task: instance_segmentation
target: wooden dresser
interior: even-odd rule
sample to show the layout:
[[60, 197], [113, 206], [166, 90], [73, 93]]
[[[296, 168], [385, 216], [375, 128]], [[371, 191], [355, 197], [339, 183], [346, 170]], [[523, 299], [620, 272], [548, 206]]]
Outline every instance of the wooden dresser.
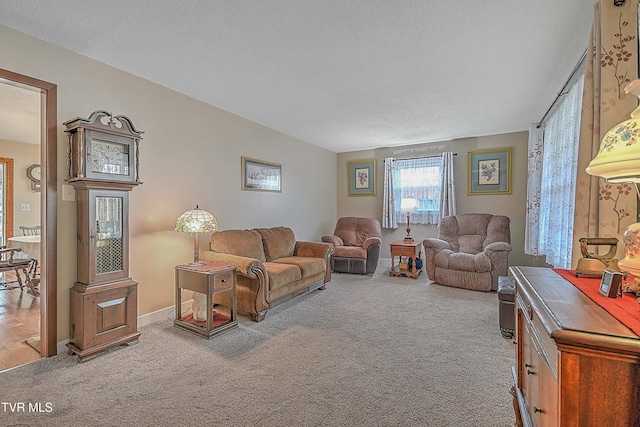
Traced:
[[516, 281], [516, 317], [517, 365], [514, 369], [515, 389], [514, 405], [517, 413], [517, 425], [531, 426], [622, 427], [640, 426], [640, 338], [579, 290], [551, 269], [536, 267], [510, 267]]

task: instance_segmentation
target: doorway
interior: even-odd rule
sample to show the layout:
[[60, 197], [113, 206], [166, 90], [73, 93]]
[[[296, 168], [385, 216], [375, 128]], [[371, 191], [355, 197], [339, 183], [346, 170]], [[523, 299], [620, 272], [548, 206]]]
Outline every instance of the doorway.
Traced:
[[34, 340], [32, 344], [43, 357], [52, 356], [57, 353], [57, 261], [56, 253], [57, 237], [56, 223], [57, 173], [57, 86], [53, 84], [9, 71], [0, 69], [0, 84], [8, 85], [37, 93], [40, 100], [40, 117], [39, 122], [40, 144], [39, 148], [41, 169], [39, 200], [39, 213], [41, 230], [40, 247], [40, 298], [39, 305], [40, 325], [39, 339]]
[[0, 234], [0, 245], [5, 245], [8, 238], [12, 236], [13, 224], [13, 195], [14, 193], [13, 178], [14, 163], [12, 158], [8, 158], [0, 157]]

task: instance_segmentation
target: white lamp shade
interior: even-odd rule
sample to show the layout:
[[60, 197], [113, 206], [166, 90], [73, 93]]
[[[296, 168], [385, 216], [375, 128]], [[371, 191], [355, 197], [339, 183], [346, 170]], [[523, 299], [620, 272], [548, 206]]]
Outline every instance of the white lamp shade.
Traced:
[[417, 212], [418, 200], [414, 198], [402, 198], [401, 200], [400, 211], [403, 212], [413, 213]]
[[175, 226], [175, 230], [181, 232], [199, 233], [210, 232], [216, 232], [218, 229], [218, 225], [217, 221], [212, 214], [197, 207], [184, 213], [178, 218]]
[[[602, 177], [611, 182], [640, 182], [640, 107], [631, 113], [631, 118], [615, 126], [608, 131], [603, 138], [597, 155], [586, 168], [586, 172], [593, 175]], [[640, 97], [640, 79], [636, 79], [624, 88], [625, 92]]]

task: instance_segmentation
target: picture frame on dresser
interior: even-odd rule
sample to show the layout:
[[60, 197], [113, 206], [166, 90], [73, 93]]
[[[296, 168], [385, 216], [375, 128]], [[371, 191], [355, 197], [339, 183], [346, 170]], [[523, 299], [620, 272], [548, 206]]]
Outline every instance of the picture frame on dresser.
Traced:
[[500, 148], [474, 151], [468, 152], [468, 195], [484, 195], [511, 194], [511, 179], [512, 147]]
[[622, 289], [622, 281], [624, 273], [614, 271], [606, 269], [603, 273], [599, 289], [599, 292], [603, 295], [609, 298], [616, 298], [621, 295]]

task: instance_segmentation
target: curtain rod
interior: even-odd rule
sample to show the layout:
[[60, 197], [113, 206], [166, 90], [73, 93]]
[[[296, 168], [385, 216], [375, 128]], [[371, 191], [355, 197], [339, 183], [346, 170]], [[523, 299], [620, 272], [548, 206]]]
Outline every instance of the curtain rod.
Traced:
[[584, 62], [587, 55], [587, 51], [585, 50], [580, 59], [574, 68], [569, 77], [564, 84], [549, 108], [544, 115], [541, 120], [537, 123], [536, 128], [540, 128], [542, 124], [555, 105], [559, 98], [567, 93], [565, 90], [568, 85], [571, 81], [574, 76], [578, 71]]
[[[422, 156], [413, 157], [399, 158], [394, 158], [394, 160], [410, 160], [427, 158], [440, 157], [441, 157], [442, 154], [438, 154], [440, 155]], [[457, 153], [453, 153], [454, 156], [457, 156]], [[384, 159], [383, 162], [385, 161]]]

